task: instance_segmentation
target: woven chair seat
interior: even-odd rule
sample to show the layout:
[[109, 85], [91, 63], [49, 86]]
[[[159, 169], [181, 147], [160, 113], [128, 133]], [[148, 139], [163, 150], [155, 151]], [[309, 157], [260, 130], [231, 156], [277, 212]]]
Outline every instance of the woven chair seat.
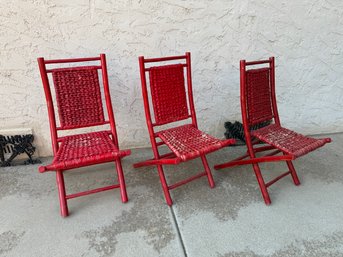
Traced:
[[203, 132], [188, 124], [189, 125], [185, 125], [169, 129], [158, 132], [157, 134], [166, 145], [171, 149], [173, 153], [183, 161], [189, 160], [206, 154], [217, 150], [225, 146], [232, 144], [234, 140], [230, 139], [226, 140], [220, 140], [209, 135]]
[[106, 162], [112, 161], [130, 154], [130, 150], [123, 150], [119, 151], [114, 144], [110, 136], [109, 132], [105, 131], [98, 132], [93, 132], [84, 134], [62, 137], [59, 149], [53, 160], [52, 164], [45, 166], [44, 169], [55, 170], [60, 169], [62, 170], [76, 168], [89, 165]]
[[331, 141], [331, 140], [327, 138], [321, 139], [310, 138], [275, 124], [272, 124], [257, 130], [253, 131], [251, 134], [262, 141], [271, 145], [285, 153], [292, 155], [296, 158], [306, 154], [318, 148]]

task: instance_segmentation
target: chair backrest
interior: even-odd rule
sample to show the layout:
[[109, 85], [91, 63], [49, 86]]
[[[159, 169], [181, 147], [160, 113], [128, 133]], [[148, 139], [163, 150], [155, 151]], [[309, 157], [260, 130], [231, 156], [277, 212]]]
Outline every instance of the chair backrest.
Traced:
[[181, 64], [175, 64], [173, 65], [168, 65], [156, 67], [151, 67], [149, 71], [149, 79], [150, 83], [151, 97], [154, 113], [156, 124], [160, 125], [176, 121], [185, 119], [189, 117], [188, 111], [186, 94], [184, 76], [184, 66]]
[[[61, 130], [65, 130], [110, 124], [113, 141], [118, 146], [117, 136], [114, 117], [110, 95], [109, 88], [105, 54], [102, 54], [98, 57], [70, 59], [46, 60], [43, 58], [37, 58], [38, 62], [46, 99], [47, 103], [50, 126], [52, 140], [54, 152], [58, 151], [58, 136], [57, 131]], [[67, 64], [65, 63], [88, 63], [88, 65], [83, 65], [75, 67], [56, 67], [48, 69], [47, 65]], [[51, 92], [50, 81], [52, 81], [55, 89], [55, 98], [59, 120], [59, 126], [57, 126], [55, 113], [54, 102]], [[101, 88], [102, 84], [106, 106], [108, 120], [105, 119], [103, 107]], [[100, 81], [98, 73], [101, 70], [102, 83]], [[53, 74], [50, 79], [49, 73]], [[98, 65], [93, 64], [98, 61]], [[93, 62], [90, 66], [89, 62]]]
[[[147, 59], [142, 56], [139, 59], [142, 90], [144, 104], [146, 119], [153, 147], [153, 149], [156, 145], [155, 137], [155, 127], [191, 118], [193, 124], [197, 129], [197, 124], [192, 91], [191, 66], [191, 60], [190, 53], [187, 52], [186, 55]], [[159, 65], [147, 67], [150, 63], [159, 63]], [[176, 61], [181, 63], [175, 63]], [[150, 102], [152, 106], [151, 109]]]
[[59, 119], [61, 124], [61, 129], [68, 129], [103, 124], [105, 120], [104, 117], [97, 66], [89, 66], [87, 67], [53, 69], [52, 74], [56, 95], [56, 100], [58, 108]]
[[[240, 75], [241, 103], [243, 124], [249, 129], [251, 126], [274, 120], [275, 123], [280, 124], [280, 122], [277, 109], [275, 93], [275, 73], [274, 56], [266, 60], [247, 62], [244, 60], [240, 60]], [[256, 65], [267, 65], [267, 67], [256, 67]], [[255, 66], [253, 69], [247, 69], [247, 66]]]

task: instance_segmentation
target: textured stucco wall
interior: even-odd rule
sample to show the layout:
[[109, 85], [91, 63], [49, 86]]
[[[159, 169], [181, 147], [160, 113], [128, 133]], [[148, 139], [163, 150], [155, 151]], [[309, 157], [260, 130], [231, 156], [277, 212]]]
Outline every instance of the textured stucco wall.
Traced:
[[214, 135], [223, 137], [223, 121], [240, 119], [239, 96], [239, 60], [245, 58], [249, 60], [275, 55], [277, 67], [276, 77], [279, 111], [284, 125], [305, 133], [318, 133], [343, 131], [343, 2], [339, 0], [300, 1], [292, 0], [271, 1], [265, 0], [215, 0], [211, 1], [175, 0], [123, 0], [119, 1], [101, 0], [61, 0], [57, 1], [39, 0], [2, 1], [0, 11], [0, 128], [31, 127], [38, 138], [36, 143], [42, 156], [51, 154], [50, 138], [46, 106], [36, 61], [37, 57], [53, 58], [94, 56], [102, 52], [107, 54], [112, 97], [115, 108], [118, 132], [121, 145], [128, 147], [149, 145], [141, 95], [137, 56], [142, 55], [153, 57], [178, 54], [188, 51], [192, 52], [193, 80], [197, 113], [200, 128]]

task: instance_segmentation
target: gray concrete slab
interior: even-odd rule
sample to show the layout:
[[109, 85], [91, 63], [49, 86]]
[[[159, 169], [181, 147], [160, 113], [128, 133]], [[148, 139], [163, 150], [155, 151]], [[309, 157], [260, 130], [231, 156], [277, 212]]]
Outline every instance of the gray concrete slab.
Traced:
[[[270, 188], [272, 206], [264, 206], [252, 168], [247, 166], [212, 172], [217, 186], [210, 190], [206, 178], [201, 178], [172, 191], [174, 203], [172, 209], [166, 205], [155, 167], [150, 167], [133, 170], [132, 163], [152, 156], [150, 149], [136, 149], [123, 163], [129, 197], [129, 203], [121, 204], [119, 190], [104, 192], [89, 196], [69, 200], [70, 217], [64, 219], [60, 217], [54, 173], [38, 174], [37, 165], [0, 168], [0, 256], [168, 256], [216, 256], [220, 257], [243, 256], [275, 257], [280, 256], [343, 256], [343, 134], [335, 134], [332, 143], [296, 161], [295, 165], [302, 183], [299, 187], [294, 186], [290, 178], [286, 177]], [[66, 172], [67, 189], [69, 193], [109, 184], [116, 179], [114, 168], [110, 163]], [[168, 181], [172, 183], [202, 170], [201, 160], [194, 160], [177, 166], [167, 166], [166, 171]], [[211, 166], [239, 155], [245, 151], [244, 147], [231, 147], [209, 155], [208, 159]], [[262, 165], [267, 179], [286, 169], [286, 165], [279, 163]]]
[[[332, 135], [333, 143], [295, 161], [295, 166], [302, 184], [295, 187], [290, 177], [284, 178], [269, 188], [273, 205], [266, 206], [263, 201], [251, 166], [242, 166], [213, 172], [217, 187], [212, 190], [208, 188], [206, 179], [199, 180], [173, 192], [176, 203], [173, 207], [182, 240], [187, 256], [216, 256], [220, 257], [239, 256], [263, 256], [267, 257], [286, 256], [343, 256], [343, 153], [343, 135]], [[217, 163], [221, 163], [229, 158], [243, 154], [245, 147], [236, 147], [217, 152], [207, 156], [212, 166]], [[262, 165], [266, 181], [282, 171], [286, 171], [286, 165], [279, 163], [270, 163]], [[201, 168], [200, 162], [194, 162], [193, 167]]]
[[[183, 256], [183, 250], [179, 240], [170, 208], [164, 204], [164, 200], [161, 194], [157, 173], [146, 169], [134, 170], [131, 165], [135, 158], [127, 158], [122, 162], [126, 177], [129, 202], [125, 204], [121, 203], [119, 190], [112, 190], [92, 195], [69, 200], [70, 216], [64, 219], [60, 217], [58, 198], [54, 173], [38, 174], [37, 165], [31, 166], [18, 166], [0, 169], [0, 256], [55, 256], [60, 257], [91, 256]], [[105, 164], [66, 172], [65, 176], [67, 191], [71, 193], [94, 188], [111, 184], [116, 178], [114, 164]], [[138, 155], [143, 158], [150, 151], [139, 151]], [[133, 155], [138, 154], [133, 150]]]

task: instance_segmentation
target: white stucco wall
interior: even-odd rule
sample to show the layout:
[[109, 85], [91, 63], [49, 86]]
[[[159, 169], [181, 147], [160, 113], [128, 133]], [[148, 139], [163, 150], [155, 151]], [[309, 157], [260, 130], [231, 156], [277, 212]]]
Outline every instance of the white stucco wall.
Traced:
[[250, 60], [276, 56], [276, 82], [280, 116], [285, 126], [307, 134], [343, 131], [343, 2], [339, 0], [283, 0], [279, 1], [257, 0], [214, 0], [210, 1], [186, 0], [123, 0], [119, 1], [101, 0], [14, 0], [0, 2], [0, 128], [32, 127], [37, 139], [36, 143], [42, 156], [52, 154], [46, 105], [36, 60], [36, 57], [55, 58], [95, 56], [102, 52], [107, 54], [112, 97], [115, 109], [119, 139], [122, 147], [136, 147], [149, 145], [142, 101], [137, 56], [153, 57], [180, 54], [190, 50], [192, 57], [194, 93], [199, 126], [203, 130], [222, 138], [224, 132], [223, 123], [228, 120], [240, 120], [239, 93], [239, 60], [244, 58]]

